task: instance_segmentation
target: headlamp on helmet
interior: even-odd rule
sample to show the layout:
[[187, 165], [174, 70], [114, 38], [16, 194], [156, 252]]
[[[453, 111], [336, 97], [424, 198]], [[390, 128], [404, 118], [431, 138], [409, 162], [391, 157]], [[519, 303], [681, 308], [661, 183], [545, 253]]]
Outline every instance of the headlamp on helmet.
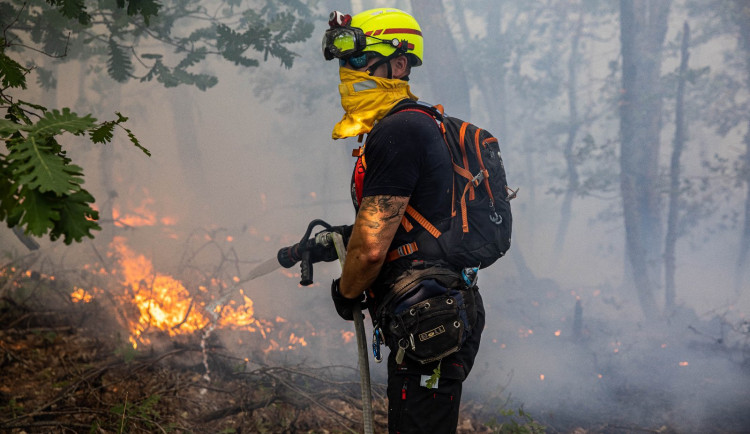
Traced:
[[[409, 54], [415, 58], [413, 65], [421, 65], [421, 32], [418, 25], [414, 19], [404, 12], [392, 9], [364, 11], [353, 18], [336, 10], [329, 15], [329, 29], [325, 32], [322, 43], [322, 48], [325, 60], [330, 60], [334, 58], [347, 59], [354, 57], [362, 57], [365, 50], [385, 57], [394, 57], [401, 54]], [[394, 33], [398, 34], [407, 33], [410, 39], [418, 38], [418, 45], [397, 37], [391, 38], [385, 38], [377, 37], [381, 34]], [[378, 29], [370, 29], [371, 26], [386, 26]], [[362, 27], [352, 26], [353, 21], [355, 25], [362, 22]], [[391, 28], [390, 24], [398, 25], [398, 28]], [[395, 22], [387, 22], [395, 19]], [[384, 22], [383, 18], [389, 20]], [[370, 17], [375, 17], [374, 21]], [[366, 29], [364, 25], [369, 25]]]

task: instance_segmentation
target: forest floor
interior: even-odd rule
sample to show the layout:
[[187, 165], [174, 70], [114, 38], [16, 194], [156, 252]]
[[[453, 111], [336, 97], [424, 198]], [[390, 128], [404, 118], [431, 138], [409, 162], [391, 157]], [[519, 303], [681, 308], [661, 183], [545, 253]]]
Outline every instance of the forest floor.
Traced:
[[[74, 326], [72, 316], [53, 311], [30, 311], [15, 307], [7, 299], [0, 315], [0, 432], [7, 433], [266, 433], [337, 433], [362, 431], [362, 417], [356, 373], [350, 368], [333, 366], [320, 368], [301, 366], [252, 365], [246, 360], [234, 356], [219, 345], [208, 344], [207, 352], [196, 342], [170, 340], [169, 347], [136, 351], [128, 344], [115, 344], [121, 339], [118, 335], [104, 336], [99, 331]], [[534, 421], [522, 411], [504, 414], [500, 422], [486, 417], [487, 411], [479, 401], [465, 400], [461, 408], [458, 433], [573, 433], [577, 434], [643, 432], [665, 433], [676, 432], [666, 427], [654, 430], [629, 427], [602, 426], [596, 429], [580, 428], [558, 431]], [[387, 432], [387, 406], [383, 384], [373, 384], [374, 428], [376, 432]]]
[[[306, 432], [326, 433], [362, 431], [359, 385], [356, 381], [341, 381], [352, 375], [338, 375], [347, 368], [334, 367], [311, 369], [304, 366], [259, 366], [249, 369], [247, 363], [226, 353], [220, 348], [210, 348], [210, 380], [206, 374], [202, 360], [202, 349], [196, 344], [174, 344], [172, 348], [158, 353], [142, 353], [113, 345], [117, 338], [105, 339], [70, 325], [62, 325], [65, 319], [50, 312], [25, 312], [9, 322], [6, 316], [0, 333], [0, 432], [15, 433], [80, 432], [104, 432], [279, 433]], [[493, 432], [473, 415], [478, 403], [468, 402], [462, 408], [459, 433]], [[387, 431], [387, 410], [383, 385], [373, 385], [375, 432]], [[49, 324], [41, 327], [40, 319]]]
[[[331, 433], [362, 432], [362, 417], [358, 371], [351, 366], [349, 352], [342, 356], [342, 332], [324, 322], [327, 311], [317, 311], [312, 303], [306, 315], [320, 320], [314, 326], [302, 319], [257, 320], [250, 309], [233, 313], [249, 313], [255, 322], [237, 329], [196, 327], [190, 334], [173, 334], [174, 329], [186, 326], [187, 315], [166, 331], [142, 328], [137, 349], [133, 345], [133, 323], [126, 320], [135, 308], [113, 292], [97, 292], [86, 302], [71, 297], [86, 294], [70, 281], [94, 289], [90, 271], [69, 270], [69, 282], [20, 267], [0, 269], [0, 433]], [[732, 348], [726, 339], [718, 343], [708, 334], [695, 334], [701, 322], [691, 317], [682, 324], [674, 323], [666, 338], [645, 338], [655, 334], [642, 328], [613, 334], [614, 323], [588, 319], [588, 341], [562, 340], [552, 333], [507, 338], [507, 351], [488, 339], [484, 363], [501, 360], [519, 368], [519, 384], [523, 365], [548, 361], [562, 372], [556, 381], [569, 381], [543, 391], [553, 400], [536, 399], [533, 418], [507, 390], [463, 396], [457, 433], [573, 433], [578, 434], [748, 432], [745, 387], [750, 336], [747, 320], [737, 333], [741, 345]], [[671, 428], [686, 423], [681, 403], [698, 392], [697, 408], [707, 412], [710, 429], [690, 430]], [[383, 380], [374, 376], [372, 386], [375, 433], [387, 432], [387, 405]], [[559, 318], [558, 303], [534, 304], [520, 297], [508, 311], [541, 318]], [[707, 346], [676, 354], [663, 350], [672, 347], [674, 329], [694, 335]], [[499, 374], [492, 366], [477, 366], [473, 368], [471, 381], [489, 382]], [[511, 315], [499, 315], [493, 326], [516, 331], [522, 322]], [[507, 356], [520, 353], [530, 344], [546, 351], [511, 362]], [[593, 368], [581, 362], [592, 358], [570, 357], [570, 353], [595, 354]], [[728, 377], [726, 367], [739, 365], [739, 376]], [[588, 376], [594, 378], [594, 387], [576, 383]], [[534, 306], [540, 313], [532, 316], [522, 306]], [[714, 364], [717, 355], [725, 358], [728, 363]], [[618, 343], [614, 352], [607, 346], [615, 338]], [[555, 373], [546, 364], [539, 371]], [[554, 385], [552, 375], [546, 381], [537, 383]], [[673, 362], [689, 359], [684, 367]], [[604, 373], [601, 381], [590, 373]], [[633, 415], [626, 410], [635, 408], [641, 412]], [[662, 383], [674, 388], [670, 395]], [[168, 295], [173, 296], [180, 290], [172, 288]], [[633, 343], [619, 345], [619, 338]], [[674, 387], [681, 379], [684, 389]]]

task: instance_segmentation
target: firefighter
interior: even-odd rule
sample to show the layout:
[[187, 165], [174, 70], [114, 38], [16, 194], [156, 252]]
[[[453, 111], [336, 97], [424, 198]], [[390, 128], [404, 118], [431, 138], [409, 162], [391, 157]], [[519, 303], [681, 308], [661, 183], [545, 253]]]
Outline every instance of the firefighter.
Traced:
[[[331, 294], [338, 315], [347, 320], [353, 320], [352, 308], [356, 303], [366, 302], [371, 314], [378, 311], [389, 292], [417, 270], [428, 270], [409, 293], [410, 302], [447, 290], [445, 281], [430, 278], [430, 270], [447, 269], [456, 273], [462, 271], [442, 258], [408, 250], [421, 229], [409, 228], [403, 216], [409, 204], [439, 230], [445, 229], [451, 220], [452, 198], [452, 160], [435, 120], [414, 109], [388, 114], [401, 103], [417, 101], [409, 86], [410, 70], [423, 64], [423, 37], [417, 21], [406, 12], [391, 8], [378, 8], [351, 16], [337, 12], [331, 13], [329, 27], [323, 38], [324, 58], [339, 62], [341, 104], [346, 113], [333, 129], [333, 139], [367, 136], [354, 169], [351, 188], [353, 202], [357, 212], [341, 277], [332, 281]], [[388, 359], [388, 427], [392, 433], [447, 433], [456, 431], [462, 386], [473, 365], [484, 324], [484, 310], [481, 297], [472, 281], [460, 289], [473, 286], [468, 301], [468, 335], [458, 351], [434, 362], [421, 363], [404, 354], [399, 345], [391, 341]], [[387, 343], [390, 331], [384, 329]]]

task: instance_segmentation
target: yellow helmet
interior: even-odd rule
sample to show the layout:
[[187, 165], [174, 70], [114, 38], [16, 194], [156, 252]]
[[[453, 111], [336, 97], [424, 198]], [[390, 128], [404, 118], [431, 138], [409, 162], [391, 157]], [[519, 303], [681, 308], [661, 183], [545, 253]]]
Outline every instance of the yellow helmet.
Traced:
[[[353, 15], [350, 26], [362, 29], [366, 37], [366, 47], [364, 51], [373, 51], [385, 56], [392, 54], [397, 48], [398, 43], [406, 40], [406, 54], [412, 66], [418, 66], [422, 64], [423, 54], [423, 39], [421, 29], [417, 21], [409, 14], [401, 10], [393, 8], [375, 8]], [[398, 42], [390, 44], [384, 44], [381, 40], [393, 40]]]
[[405, 54], [413, 67], [422, 65], [423, 51], [423, 39], [420, 26], [412, 16], [402, 10], [391, 8], [378, 8], [365, 11], [353, 16], [345, 15], [337, 11], [331, 13], [329, 23], [330, 29], [326, 31], [323, 40], [323, 49], [324, 57], [328, 60], [335, 58], [343, 59], [368, 53], [377, 53], [385, 57]]

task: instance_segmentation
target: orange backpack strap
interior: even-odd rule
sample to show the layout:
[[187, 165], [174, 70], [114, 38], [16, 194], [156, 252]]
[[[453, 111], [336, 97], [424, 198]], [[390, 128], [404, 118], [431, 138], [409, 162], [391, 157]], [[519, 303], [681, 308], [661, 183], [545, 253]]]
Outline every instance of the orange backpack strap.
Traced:
[[[475, 150], [478, 162], [481, 170], [484, 174], [483, 182], [491, 202], [494, 206], [495, 201], [489, 182], [489, 173], [486, 169], [481, 155], [480, 142], [480, 134], [482, 130], [478, 128], [475, 135]], [[490, 142], [492, 140], [486, 140], [484, 143]], [[497, 141], [497, 139], [493, 137], [494, 141]]]
[[[418, 224], [422, 227], [435, 238], [441, 237], [442, 233], [423, 216], [410, 205], [407, 205], [406, 211], [401, 223], [408, 232], [414, 227], [408, 220], [406, 216], [407, 215], [413, 219]], [[419, 250], [416, 242], [410, 242], [412, 243], [405, 244], [389, 252], [386, 257], [386, 261], [390, 262], [404, 256], [409, 255]]]
[[407, 205], [406, 211], [405, 212], [424, 228], [435, 238], [438, 238], [443, 234], [415, 209], [411, 205]]
[[[463, 164], [463, 168], [468, 172], [470, 170], [468, 160], [468, 158], [465, 146], [465, 139], [466, 131], [470, 123], [464, 122], [461, 126], [459, 136], [459, 145]], [[470, 186], [469, 199], [474, 201], [474, 191], [473, 186]], [[470, 175], [467, 179], [471, 179]]]
[[389, 252], [386, 257], [386, 262], [390, 262], [395, 260], [401, 257], [409, 255], [417, 251], [418, 249], [416, 242], [412, 242], [401, 246]]
[[403, 216], [401, 221], [401, 225], [404, 229], [406, 232], [410, 232], [413, 228], [413, 226], [406, 217], [407, 216]]

